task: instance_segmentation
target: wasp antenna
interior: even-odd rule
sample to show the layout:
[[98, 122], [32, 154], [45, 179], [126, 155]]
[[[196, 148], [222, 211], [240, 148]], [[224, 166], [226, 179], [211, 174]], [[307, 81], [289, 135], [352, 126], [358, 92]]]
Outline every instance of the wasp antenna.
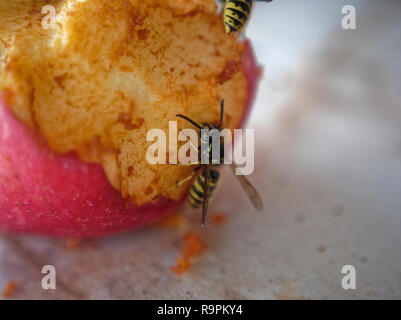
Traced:
[[191, 119], [185, 116], [180, 114], [176, 114], [176, 117], [179, 117], [189, 122], [195, 126], [200, 129], [202, 129], [202, 127], [194, 121]]

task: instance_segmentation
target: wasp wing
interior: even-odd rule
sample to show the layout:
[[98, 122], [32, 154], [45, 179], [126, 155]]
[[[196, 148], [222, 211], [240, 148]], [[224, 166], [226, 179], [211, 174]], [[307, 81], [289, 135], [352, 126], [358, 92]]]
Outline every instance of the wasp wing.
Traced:
[[263, 209], [263, 202], [259, 194], [255, 188], [250, 182], [244, 175], [236, 175], [235, 172], [236, 167], [233, 163], [231, 166], [232, 171], [237, 178], [248, 197], [251, 201], [254, 207], [257, 211], [262, 211]]

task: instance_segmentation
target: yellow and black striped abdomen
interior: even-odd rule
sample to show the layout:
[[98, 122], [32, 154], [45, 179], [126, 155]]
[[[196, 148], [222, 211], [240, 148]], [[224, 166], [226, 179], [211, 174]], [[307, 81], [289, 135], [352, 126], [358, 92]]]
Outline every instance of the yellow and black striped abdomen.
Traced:
[[252, 5], [252, 0], [227, 0], [224, 11], [224, 21], [227, 34], [240, 31], [245, 25], [249, 17], [251, 11]]
[[[195, 180], [188, 196], [188, 200], [191, 206], [195, 208], [199, 208], [202, 206], [204, 197], [205, 175], [203, 171]], [[209, 197], [211, 197], [216, 188], [219, 181], [219, 171], [211, 169], [208, 183], [209, 193]]]

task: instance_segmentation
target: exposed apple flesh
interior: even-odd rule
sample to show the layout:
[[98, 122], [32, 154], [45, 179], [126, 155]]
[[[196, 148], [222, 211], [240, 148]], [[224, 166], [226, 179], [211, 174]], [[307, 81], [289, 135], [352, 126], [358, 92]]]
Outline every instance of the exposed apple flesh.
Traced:
[[[162, 198], [156, 203], [150, 203], [139, 207], [128, 201], [122, 200], [121, 194], [110, 186], [100, 165], [84, 163], [74, 155], [55, 155], [38, 134], [15, 118], [6, 105], [6, 99], [2, 98], [0, 103], [0, 230], [10, 232], [27, 233], [58, 237], [90, 238], [109, 235], [134, 229], [149, 224], [175, 210], [180, 206], [183, 202], [173, 202]], [[248, 80], [248, 97], [245, 115], [249, 111], [255, 96], [259, 71], [250, 45], [247, 42], [243, 62], [243, 70]]]

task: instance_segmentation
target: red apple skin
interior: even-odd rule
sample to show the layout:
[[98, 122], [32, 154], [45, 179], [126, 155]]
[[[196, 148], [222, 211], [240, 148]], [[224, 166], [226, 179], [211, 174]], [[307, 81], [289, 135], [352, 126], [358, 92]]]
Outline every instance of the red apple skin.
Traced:
[[[132, 230], [151, 223], [176, 210], [184, 202], [173, 202], [165, 199], [138, 207], [134, 204], [121, 199], [121, 194], [110, 186], [100, 165], [84, 163], [75, 154], [65, 155], [55, 155], [38, 134], [23, 124], [15, 118], [6, 105], [5, 98], [0, 100], [0, 230], [9, 233], [25, 233], [56, 237], [92, 238], [105, 236]], [[247, 113], [255, 96], [259, 71], [250, 45], [247, 43], [244, 58], [244, 70], [249, 82], [248, 90]]]

